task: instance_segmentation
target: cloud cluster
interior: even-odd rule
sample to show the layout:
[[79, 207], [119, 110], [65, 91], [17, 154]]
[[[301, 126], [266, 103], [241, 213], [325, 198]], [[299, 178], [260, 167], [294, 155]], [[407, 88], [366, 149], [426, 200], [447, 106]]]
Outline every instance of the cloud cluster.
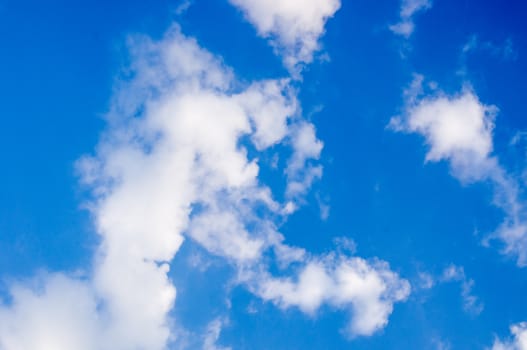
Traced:
[[[168, 275], [170, 264], [185, 239], [191, 239], [211, 254], [227, 260], [239, 275], [238, 282], [265, 300], [271, 300], [284, 307], [294, 305], [311, 315], [324, 303], [352, 312], [349, 334], [368, 335], [385, 326], [395, 303], [403, 300], [409, 295], [409, 285], [383, 262], [336, 255], [332, 258], [312, 256], [300, 248], [286, 245], [277, 225], [301, 205], [304, 196], [315, 179], [321, 176], [322, 168], [316, 162], [324, 145], [317, 139], [314, 126], [302, 118], [294, 90], [287, 79], [266, 80], [243, 84], [236, 79], [231, 69], [174, 26], [160, 42], [141, 35], [131, 38], [129, 43], [131, 55], [129, 74], [117, 85], [108, 119], [109, 124], [93, 156], [85, 156], [77, 163], [81, 179], [93, 195], [90, 206], [101, 241], [91, 272], [82, 278], [57, 274], [42, 277], [37, 286], [26, 284], [11, 288], [13, 303], [0, 307], [0, 348], [7, 350], [82, 349], [118, 350], [139, 349], [164, 349], [175, 340], [174, 321], [169, 316], [176, 299], [176, 289]], [[290, 147], [290, 157], [285, 168], [286, 182], [285, 203], [278, 202], [274, 192], [259, 179], [260, 164], [257, 156], [277, 146]], [[219, 334], [219, 324], [212, 324], [203, 345], [213, 349]], [[273, 276], [268, 265], [270, 256], [275, 256], [282, 270], [279, 277]]]
[[417, 13], [425, 11], [432, 7], [432, 0], [402, 0], [401, 4], [400, 13], [400, 21], [395, 24], [390, 26], [389, 29], [394, 33], [403, 37], [408, 38], [411, 36], [414, 31], [415, 27], [414, 20], [413, 18]]
[[287, 1], [275, 0], [228, 0], [243, 12], [247, 20], [254, 25], [259, 35], [270, 40], [276, 51], [283, 56], [286, 67], [293, 71], [297, 70], [298, 65], [312, 62], [314, 52], [319, 49], [319, 39], [323, 34], [326, 21], [334, 15], [340, 7], [340, 0], [291, 0]]
[[515, 257], [519, 266], [527, 266], [527, 213], [522, 196], [522, 189], [519, 181], [502, 166], [493, 154], [493, 136], [494, 120], [498, 111], [496, 107], [483, 104], [468, 86], [459, 95], [449, 96], [439, 91], [433, 91], [428, 96], [423, 92], [423, 76], [416, 76], [410, 88], [405, 92], [407, 103], [404, 115], [392, 118], [389, 127], [393, 130], [420, 134], [424, 137], [428, 148], [426, 162], [448, 161], [452, 174], [463, 183], [488, 182], [494, 187], [494, 204], [503, 210], [505, 214], [504, 220], [494, 233], [488, 236], [484, 243], [488, 243], [491, 239], [498, 239], [504, 244], [503, 253]]
[[527, 350], [527, 323], [523, 322], [521, 323], [515, 324], [510, 327], [510, 330], [513, 336], [513, 338], [509, 340], [503, 341], [499, 339], [496, 339], [491, 349], [489, 350]]

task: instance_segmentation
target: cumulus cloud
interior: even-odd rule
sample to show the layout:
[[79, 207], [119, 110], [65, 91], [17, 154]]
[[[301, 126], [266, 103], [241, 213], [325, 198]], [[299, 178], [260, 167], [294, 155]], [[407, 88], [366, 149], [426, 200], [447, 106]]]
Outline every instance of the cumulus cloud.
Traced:
[[498, 238], [503, 244], [503, 253], [515, 257], [519, 266], [525, 266], [527, 262], [527, 213], [522, 196], [521, 183], [502, 166], [493, 152], [493, 137], [494, 121], [498, 111], [497, 107], [483, 104], [471, 88], [465, 87], [460, 94], [449, 96], [439, 91], [432, 91], [429, 96], [424, 93], [422, 76], [416, 76], [410, 87], [405, 93], [407, 105], [403, 116], [391, 118], [389, 126], [392, 130], [419, 134], [423, 136], [428, 147], [426, 162], [448, 161], [452, 175], [464, 183], [484, 182], [492, 184], [494, 192], [494, 204], [503, 210], [505, 218], [495, 232], [488, 236], [484, 243]]
[[327, 304], [338, 309], [345, 309], [350, 313], [351, 319], [344, 332], [350, 336], [367, 336], [382, 328], [387, 324], [389, 316], [392, 312], [394, 303], [405, 300], [410, 292], [410, 286], [408, 282], [399, 278], [397, 274], [393, 272], [385, 262], [377, 261], [369, 262], [359, 257], [333, 256], [313, 258], [302, 267], [295, 278], [286, 277], [282, 278], [268, 276], [255, 282], [255, 293], [259, 295], [265, 300], [270, 300], [282, 308], [296, 307], [308, 314], [313, 315], [322, 305]]
[[496, 339], [493, 345], [489, 350], [527, 350], [527, 323], [523, 322], [521, 323], [515, 324], [510, 327], [510, 331], [512, 334], [512, 339], [504, 340]]
[[254, 25], [259, 35], [270, 40], [277, 53], [283, 56], [285, 66], [294, 72], [298, 65], [312, 62], [314, 52], [320, 48], [319, 39], [323, 34], [326, 21], [334, 15], [340, 7], [340, 0], [291, 0], [287, 1], [273, 0], [228, 0], [235, 6], [241, 10], [248, 21]]
[[[258, 165], [247, 157], [247, 151], [238, 145], [242, 136], [253, 133], [257, 144], [269, 146], [286, 136], [286, 131], [276, 128], [276, 134], [259, 121], [264, 113], [272, 113], [274, 120], [294, 117], [294, 98], [283, 92], [284, 84], [279, 81], [262, 82], [242, 92], [232, 92], [233, 77], [231, 71], [191, 39], [184, 37], [176, 26], [158, 43], [146, 37], [134, 37], [130, 41], [133, 78], [122, 83], [118, 88], [109, 117], [110, 127], [100, 142], [96, 156], [83, 158], [78, 165], [83, 180], [92, 190], [95, 197], [91, 206], [102, 242], [96, 258], [92, 279], [86, 284], [95, 307], [89, 312], [107, 320], [103, 334], [91, 337], [113, 349], [162, 349], [170, 340], [170, 321], [167, 316], [175, 301], [176, 290], [167, 275], [170, 261], [178, 251], [186, 233], [212, 253], [238, 261], [259, 258], [264, 244], [280, 244], [280, 237], [272, 230], [263, 228], [249, 235], [245, 227], [248, 207], [260, 202], [274, 212], [280, 206], [271, 199], [268, 189], [257, 184]], [[244, 200], [251, 204], [245, 207], [236, 204]], [[46, 304], [47, 299], [34, 296], [41, 303]], [[250, 94], [252, 98], [244, 99], [241, 94]], [[0, 334], [0, 340], [6, 338], [7, 334]]]
[[58, 274], [39, 278], [34, 289], [21, 285], [12, 286], [11, 295], [13, 300], [11, 308], [0, 308], [0, 348], [8, 350], [15, 349], [32, 349], [36, 350], [59, 349], [68, 349], [91, 350], [99, 348], [97, 339], [102, 331], [104, 320], [99, 320], [91, 288], [81, 281], [74, 280], [62, 275]]
[[[253, 276], [237, 280], [264, 299], [274, 301], [279, 305], [295, 305], [312, 314], [323, 303], [350, 310], [352, 316], [349, 332], [358, 335], [368, 335], [385, 326], [395, 302], [405, 300], [410, 286], [383, 262], [369, 263], [359, 258], [341, 259], [337, 262], [309, 255], [301, 248], [286, 245], [278, 226], [302, 201], [303, 196], [323, 169], [316, 163], [323, 146], [316, 136], [315, 126], [302, 118], [296, 97], [287, 79], [269, 80], [243, 84], [236, 79], [231, 69], [174, 26], [159, 42], [145, 36], [134, 36], [129, 42], [131, 55], [128, 73], [116, 87], [108, 120], [108, 128], [102, 136], [94, 155], [84, 157], [77, 162], [81, 180], [94, 196], [89, 204], [101, 242], [88, 277], [81, 279], [64, 275], [44, 277], [38, 286], [26, 285], [11, 288], [13, 302], [0, 308], [0, 347], [5, 350], [68, 349], [164, 349], [176, 340], [175, 321], [168, 317], [176, 300], [176, 289], [169, 277], [170, 263], [185, 239], [191, 239], [211, 254], [226, 259], [240, 276]], [[258, 155], [278, 143], [290, 148], [291, 158], [287, 162], [285, 203], [277, 202], [274, 192], [259, 179], [260, 164], [257, 157], [249, 157], [249, 147], [253, 147]], [[269, 271], [268, 256], [275, 256], [283, 274], [294, 261], [299, 271], [287, 277], [274, 277]], [[212, 347], [219, 336], [218, 323], [209, 326], [206, 344]]]
[[487, 178], [495, 165], [495, 159], [490, 156], [493, 149], [492, 134], [497, 107], [487, 106], [481, 103], [475, 94], [467, 88], [460, 95], [451, 97], [441, 93], [428, 97], [418, 98], [421, 92], [419, 88], [422, 81], [422, 76], [417, 76], [411, 89], [406, 92], [408, 105], [405, 118], [397, 117], [391, 119], [390, 126], [393, 130], [417, 133], [424, 136], [428, 147], [426, 162], [435, 162], [443, 160], [449, 161], [454, 175], [464, 181], [469, 182]]
[[414, 21], [414, 17], [417, 13], [422, 12], [429, 10], [432, 6], [432, 0], [402, 0], [400, 10], [400, 21], [395, 24], [390, 26], [389, 29], [394, 33], [403, 37], [408, 38], [411, 36], [414, 31], [415, 27]]

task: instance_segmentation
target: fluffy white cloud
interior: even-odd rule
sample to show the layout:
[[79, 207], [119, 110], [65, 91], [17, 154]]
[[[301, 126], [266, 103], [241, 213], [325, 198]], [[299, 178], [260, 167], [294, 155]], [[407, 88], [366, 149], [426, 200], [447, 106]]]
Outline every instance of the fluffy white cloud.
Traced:
[[[185, 234], [213, 254], [228, 259], [236, 265], [254, 264], [261, 259], [264, 250], [274, 246], [286, 261], [293, 250], [282, 245], [283, 237], [277, 233], [272, 222], [258, 216], [252, 208], [259, 207], [270, 213], [282, 213], [282, 206], [273, 199], [270, 190], [258, 182], [259, 166], [256, 159], [250, 159], [242, 140], [248, 137], [259, 151], [294, 137], [292, 131], [298, 123], [296, 99], [285, 80], [272, 80], [255, 83], [238, 90], [232, 72], [193, 40], [182, 35], [178, 28], [173, 28], [161, 42], [153, 42], [147, 38], [139, 38], [133, 43], [135, 78], [124, 85], [116, 98], [112, 117], [117, 126], [111, 128], [100, 146], [97, 156], [84, 161], [90, 165], [87, 180], [91, 180], [96, 193], [102, 193], [95, 205], [96, 216], [105, 239], [103, 257], [95, 278], [105, 300], [115, 307], [115, 334], [138, 327], [156, 327], [161, 344], [168, 342], [170, 334], [164, 321], [175, 300], [175, 288], [166, 277], [167, 267], [161, 262], [169, 262], [177, 251]], [[134, 314], [142, 304], [146, 308], [134, 318]], [[123, 282], [121, 275], [130, 277]], [[140, 291], [137, 295], [129, 290]]]
[[453, 175], [464, 183], [472, 183], [478, 181], [486, 181], [491, 183], [494, 189], [494, 203], [506, 213], [503, 223], [488, 239], [497, 238], [504, 243], [503, 252], [517, 258], [517, 264], [524, 267], [527, 263], [527, 212], [520, 195], [521, 190], [519, 181], [502, 167], [493, 152], [493, 136], [494, 120], [498, 110], [496, 107], [483, 104], [471, 89], [466, 88], [458, 95], [448, 96], [441, 92], [435, 91], [428, 97], [424, 95], [422, 86], [423, 76], [416, 76], [409, 90], [405, 91], [407, 105], [403, 116], [391, 118], [389, 126], [393, 130], [420, 134], [424, 137], [428, 148], [426, 160], [431, 162], [448, 161]]
[[63, 275], [42, 276], [45, 281], [37, 281], [36, 290], [19, 285], [13, 287], [11, 292], [13, 300], [11, 309], [0, 308], [0, 348], [8, 350], [15, 349], [32, 349], [36, 350], [65, 349], [93, 350], [99, 348], [98, 338], [102, 330], [104, 320], [100, 320], [96, 312], [96, 305], [91, 288], [82, 282], [73, 280]]
[[[236, 80], [232, 71], [194, 41], [184, 35], [175, 26], [158, 42], [146, 37], [130, 38], [131, 60], [131, 77], [118, 84], [108, 119], [109, 125], [98, 146], [95, 155], [82, 158], [78, 164], [82, 181], [94, 193], [90, 206], [101, 241], [90, 277], [83, 280], [63, 276], [44, 278], [39, 288], [24, 287], [12, 290], [13, 304], [0, 307], [0, 342], [5, 350], [52, 349], [56, 350], [85, 349], [122, 350], [135, 349], [162, 350], [174, 341], [174, 322], [168, 315], [176, 300], [176, 289], [168, 276], [169, 264], [186, 238], [192, 239], [210, 253], [228, 260], [235, 270], [255, 276], [261, 269], [269, 282], [275, 278], [268, 272], [266, 251], [273, 250], [280, 266], [284, 268], [294, 261], [301, 267], [299, 274], [300, 287], [292, 287], [300, 301], [288, 299], [287, 287], [282, 295], [261, 294], [262, 279], [254, 278], [239, 281], [266, 299], [283, 298], [313, 312], [322, 303], [326, 302], [337, 307], [349, 306], [354, 312], [349, 332], [359, 335], [369, 335], [386, 324], [394, 303], [405, 299], [409, 291], [408, 284], [381, 262], [370, 264], [359, 258], [344, 260], [333, 266], [308, 256], [303, 249], [286, 245], [276, 226], [302, 202], [302, 197], [323, 169], [314, 163], [320, 155], [322, 144], [316, 137], [315, 127], [301, 117], [295, 95], [286, 80], [268, 80], [244, 86]], [[249, 158], [248, 146], [254, 146], [257, 153], [279, 143], [290, 147], [291, 158], [287, 163], [286, 204], [277, 202], [270, 188], [260, 182], [258, 158]], [[219, 335], [216, 327], [210, 327], [210, 347]], [[332, 291], [319, 284], [323, 277], [338, 290]]]
[[400, 22], [397, 23], [389, 27], [391, 31], [406, 38], [409, 38], [413, 32], [415, 28], [413, 18], [416, 13], [428, 10], [432, 7], [432, 0], [402, 0], [401, 4], [400, 13]]
[[326, 21], [336, 13], [340, 7], [340, 0], [291, 0], [287, 1], [275, 0], [228, 0], [243, 12], [248, 21], [254, 25], [259, 35], [270, 40], [277, 52], [283, 56], [285, 65], [291, 70], [295, 70], [298, 64], [309, 63], [313, 60], [313, 53], [319, 49], [319, 39], [323, 34]]
[[521, 323], [515, 324], [510, 327], [510, 330], [513, 336], [513, 338], [509, 340], [503, 341], [499, 339], [496, 339], [491, 349], [489, 350], [527, 350], [527, 323], [523, 322]]
[[410, 292], [410, 286], [408, 282], [399, 278], [397, 274], [391, 271], [386, 263], [378, 261], [368, 262], [362, 258], [341, 256], [337, 257], [331, 256], [324, 258], [316, 258], [311, 260], [301, 268], [296, 278], [278, 278], [269, 276], [256, 282], [255, 292], [266, 300], [271, 300], [281, 307], [286, 308], [293, 306], [312, 316], [324, 303], [339, 309], [347, 309], [351, 316], [351, 320], [346, 328], [346, 333], [351, 336], [367, 336], [384, 327], [393, 309], [393, 304], [406, 299]]
[[[167, 276], [170, 262], [183, 242], [185, 233], [212, 253], [235, 261], [258, 260], [263, 249], [275, 245], [285, 254], [291, 251], [280, 245], [283, 238], [271, 227], [266, 227], [252, 211], [253, 206], [261, 205], [271, 212], [281, 212], [281, 206], [272, 199], [269, 189], [258, 184], [257, 177], [259, 169], [256, 160], [248, 160], [247, 151], [241, 144], [243, 137], [250, 136], [258, 148], [267, 148], [289, 136], [288, 124], [295, 125], [296, 102], [283, 81], [268, 81], [256, 83], [240, 91], [234, 91], [233, 73], [193, 40], [184, 36], [174, 27], [157, 43], [144, 36], [130, 39], [133, 77], [118, 86], [109, 117], [110, 126], [102, 138], [94, 157], [84, 157], [78, 164], [83, 181], [92, 189], [94, 196], [91, 206], [102, 242], [96, 257], [92, 278], [83, 284], [95, 307], [90, 311], [98, 319], [105, 319], [104, 332], [91, 337], [113, 349], [163, 349], [171, 339], [170, 321], [167, 316], [175, 301], [177, 291]], [[74, 336], [68, 343], [55, 345], [54, 349], [82, 348], [83, 340]], [[35, 294], [34, 299], [44, 308], [56, 300]], [[12, 307], [1, 311], [17, 319], [25, 309]], [[4, 328], [0, 336], [1, 340], [24, 335]], [[65, 293], [71, 293], [77, 282], [73, 278], [64, 284]], [[54, 283], [52, 279], [43, 283], [45, 289], [52, 288]], [[270, 118], [281, 127], [271, 128], [266, 118]], [[249, 233], [245, 225], [254, 222], [254, 229]], [[6, 350], [31, 348], [8, 346]]]
[[[440, 97], [431, 101], [422, 101], [412, 112], [412, 116], [408, 125], [411, 131], [423, 134], [429, 142], [430, 149], [427, 155], [427, 160], [437, 161], [441, 159], [449, 159], [456, 163], [467, 163], [469, 158], [471, 162], [481, 163], [492, 151], [493, 108], [482, 105], [474, 95], [470, 92], [453, 99], [449, 99], [445, 97]], [[436, 118], [440, 114], [443, 118]], [[462, 157], [467, 159], [459, 159]]]
[[[244, 107], [247, 113], [251, 116], [251, 120], [255, 128], [252, 138], [257, 149], [262, 150], [267, 148], [281, 141], [289, 133], [287, 122], [287, 118], [295, 114], [298, 108], [296, 100], [293, 96], [293, 91], [288, 87], [289, 80], [275, 81], [277, 80], [270, 80], [259, 83], [255, 83], [239, 96], [239, 101]], [[315, 139], [313, 143], [318, 142]]]
[[[391, 120], [391, 126], [397, 130], [416, 133], [423, 135], [429, 148], [426, 157], [426, 161], [434, 161], [449, 160], [454, 174], [462, 180], [470, 181], [481, 179], [488, 176], [494, 162], [490, 155], [493, 149], [492, 134], [494, 123], [494, 119], [497, 109], [493, 106], [486, 106], [481, 103], [471, 90], [467, 90], [458, 96], [450, 97], [440, 94], [430, 97], [411, 101], [406, 110], [407, 118], [396, 117]], [[417, 77], [417, 81], [421, 81], [421, 77]], [[407, 96], [412, 94], [408, 92]]]

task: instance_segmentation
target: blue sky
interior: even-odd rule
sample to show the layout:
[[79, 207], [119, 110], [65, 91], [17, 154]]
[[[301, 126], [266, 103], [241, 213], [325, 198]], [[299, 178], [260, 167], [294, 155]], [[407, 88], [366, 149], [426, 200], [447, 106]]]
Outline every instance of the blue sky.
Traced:
[[0, 90], [2, 101], [0, 200], [0, 350], [259, 349], [464, 349], [527, 350], [527, 289], [526, 114], [523, 89], [527, 68], [526, 4], [521, 1], [396, 0], [378, 3], [362, 0], [225, 0], [155, 1], [27, 2], [0, 0]]

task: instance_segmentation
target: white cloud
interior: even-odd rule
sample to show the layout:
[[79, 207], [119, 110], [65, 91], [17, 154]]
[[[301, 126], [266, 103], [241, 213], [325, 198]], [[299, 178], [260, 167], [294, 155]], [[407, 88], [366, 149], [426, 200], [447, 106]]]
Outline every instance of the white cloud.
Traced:
[[97, 340], [103, 327], [103, 320], [99, 320], [96, 310], [96, 305], [90, 288], [82, 282], [73, 280], [63, 275], [45, 276], [46, 281], [43, 285], [38, 281], [37, 290], [30, 289], [21, 285], [13, 286], [12, 291], [13, 305], [10, 309], [0, 308], [0, 348], [8, 350], [14, 349], [29, 350], [69, 349], [90, 350], [96, 349], [100, 345]]
[[484, 306], [480, 299], [472, 292], [475, 284], [474, 280], [467, 277], [463, 267], [452, 264], [450, 264], [442, 270], [440, 274], [435, 276], [426, 272], [419, 272], [417, 277], [418, 281], [415, 283], [416, 287], [422, 290], [429, 290], [442, 284], [449, 283], [458, 283], [460, 287], [463, 310], [470, 315], [477, 316], [483, 311]]
[[322, 177], [322, 166], [310, 164], [309, 161], [319, 159], [323, 147], [323, 143], [317, 139], [314, 126], [306, 122], [302, 122], [292, 129], [292, 146], [294, 151], [292, 156], [288, 163], [286, 173], [289, 180], [287, 186], [286, 193], [289, 198], [297, 198], [302, 196], [311, 186], [313, 182]]
[[432, 7], [432, 0], [402, 0], [400, 10], [400, 21], [395, 24], [390, 26], [389, 29], [394, 33], [402, 36], [406, 38], [410, 37], [414, 31], [415, 27], [414, 20], [413, 18], [417, 13], [426, 11]]
[[[210, 253], [228, 260], [239, 273], [265, 277], [265, 282], [258, 278], [239, 280], [267, 300], [281, 298], [308, 311], [315, 311], [323, 301], [340, 308], [348, 307], [354, 312], [349, 331], [357, 335], [368, 335], [385, 326], [395, 302], [404, 300], [409, 292], [409, 284], [381, 262], [370, 264], [360, 258], [344, 259], [332, 266], [315, 257], [309, 257], [303, 249], [286, 245], [276, 226], [301, 203], [312, 182], [322, 175], [322, 167], [316, 164], [323, 146], [316, 136], [315, 127], [301, 117], [296, 98], [287, 80], [268, 80], [244, 86], [236, 80], [232, 71], [192, 39], [183, 35], [177, 27], [172, 27], [161, 41], [154, 41], [147, 37], [130, 38], [131, 61], [130, 78], [122, 80], [116, 88], [108, 118], [108, 128], [101, 138], [95, 155], [82, 158], [77, 165], [82, 181], [94, 193], [90, 206], [101, 241], [89, 278], [82, 280], [65, 276], [45, 278], [38, 289], [30, 286], [12, 289], [14, 304], [0, 307], [0, 342], [5, 350], [68, 349], [165, 349], [180, 332], [168, 315], [176, 300], [176, 289], [168, 275], [169, 264], [186, 238], [192, 239]], [[277, 203], [272, 192], [258, 177], [260, 165], [257, 158], [249, 158], [249, 141], [259, 153], [279, 143], [290, 147], [291, 158], [287, 163], [286, 203]], [[268, 272], [266, 252], [273, 249], [279, 266], [284, 268], [294, 261], [301, 267], [298, 277], [287, 277], [301, 282], [299, 287], [284, 285], [284, 293], [269, 296], [257, 288], [273, 281], [281, 283]], [[334, 285], [338, 290], [332, 291], [319, 284], [321, 279]], [[208, 338], [214, 340], [219, 334], [213, 323]], [[288, 288], [292, 288], [299, 301], [288, 300]], [[70, 337], [63, 336], [63, 329], [69, 330]]]
[[474, 286], [474, 280], [467, 278], [464, 271], [464, 268], [459, 266], [454, 265], [450, 265], [444, 269], [441, 277], [440, 278], [441, 282], [459, 282], [461, 285], [461, 294], [463, 301], [463, 308], [466, 312], [474, 315], [478, 315], [482, 312], [484, 307], [479, 298], [472, 294], [472, 290]]
[[391, 125], [397, 127], [398, 124], [401, 130], [408, 132], [418, 133], [424, 136], [429, 149], [426, 156], [426, 161], [436, 161], [449, 160], [454, 174], [462, 180], [471, 181], [481, 179], [488, 176], [489, 168], [493, 166], [490, 156], [493, 149], [492, 136], [495, 115], [497, 110], [494, 106], [483, 105], [471, 91], [467, 90], [458, 96], [451, 97], [440, 95], [421, 99], [409, 105], [406, 111], [408, 118], [404, 119], [398, 118], [392, 119]]
[[179, 2], [174, 11], [176, 15], [181, 15], [187, 11], [192, 5], [193, 4], [193, 0], [183, 0]]
[[433, 288], [436, 284], [436, 282], [434, 278], [431, 274], [424, 272], [419, 272], [418, 275], [418, 281], [417, 286], [421, 289], [427, 290]]
[[337, 237], [333, 239], [333, 242], [337, 248], [338, 251], [344, 253], [344, 254], [353, 255], [356, 253], [357, 249], [357, 244], [353, 239], [346, 237]]
[[256, 282], [255, 292], [265, 300], [271, 300], [282, 308], [297, 307], [306, 314], [314, 315], [323, 304], [327, 304], [335, 308], [347, 310], [350, 314], [351, 319], [344, 332], [350, 336], [368, 336], [385, 326], [392, 311], [394, 303], [405, 300], [410, 292], [410, 286], [408, 282], [399, 278], [397, 274], [391, 271], [386, 263], [378, 261], [369, 262], [359, 257], [350, 258], [343, 256], [336, 257], [330, 256], [322, 259], [316, 258], [311, 260], [301, 268], [296, 278], [277, 278], [269, 276]]
[[444, 269], [441, 278], [444, 281], [459, 281], [465, 279], [465, 275], [464, 270], [463, 268], [455, 265], [450, 265]]
[[521, 323], [515, 324], [510, 327], [510, 330], [513, 336], [512, 339], [506, 340], [505, 341], [498, 339], [496, 339], [491, 349], [489, 350], [527, 350], [527, 323], [523, 322]]
[[495, 106], [484, 105], [470, 88], [466, 88], [458, 95], [448, 96], [439, 91], [433, 91], [429, 97], [424, 96], [423, 77], [417, 75], [409, 90], [405, 93], [407, 105], [403, 116], [392, 118], [388, 127], [396, 131], [417, 133], [423, 136], [428, 147], [426, 162], [448, 161], [452, 174], [463, 183], [490, 182], [494, 190], [494, 204], [504, 211], [505, 219], [495, 232], [491, 234], [485, 242], [494, 239], [500, 239], [504, 244], [503, 253], [515, 257], [519, 266], [525, 266], [527, 262], [527, 212], [520, 196], [521, 191], [520, 182], [500, 165], [499, 160], [493, 154], [493, 138], [494, 120], [498, 110]]
[[239, 96], [239, 101], [245, 108], [247, 113], [251, 115], [251, 120], [254, 125], [255, 131], [252, 137], [254, 143], [258, 150], [262, 150], [274, 145], [282, 140], [289, 132], [287, 123], [287, 119], [297, 113], [297, 102], [290, 87], [288, 86], [289, 80], [278, 81], [274, 80], [270, 80], [254, 84]]
[[251, 239], [250, 235], [235, 216], [229, 212], [224, 211], [222, 212], [208, 212], [195, 218], [189, 231], [190, 236], [208, 250], [218, 255], [232, 258], [240, 261], [260, 258], [262, 247], [263, 249], [263, 241], [258, 239]]
[[[136, 37], [130, 40], [133, 78], [118, 86], [109, 118], [110, 127], [102, 138], [95, 156], [83, 158], [78, 165], [84, 182], [92, 188], [95, 197], [91, 206], [102, 242], [97, 254], [92, 278], [86, 285], [98, 307], [94, 314], [107, 320], [103, 335], [94, 336], [113, 350], [134, 348], [163, 349], [171, 339], [170, 321], [167, 316], [175, 301], [177, 291], [168, 277], [169, 263], [183, 242], [185, 232], [212, 253], [239, 261], [259, 258], [263, 246], [280, 245], [283, 238], [273, 230], [262, 226], [249, 234], [246, 228], [248, 221], [258, 222], [252, 206], [262, 205], [272, 212], [280, 210], [280, 205], [273, 200], [268, 189], [257, 184], [258, 166], [255, 160], [248, 159], [246, 150], [240, 144], [242, 137], [249, 134], [259, 147], [268, 147], [288, 136], [288, 131], [280, 128], [271, 129], [262, 119], [272, 114], [275, 121], [294, 117], [296, 102], [294, 96], [285, 92], [285, 82], [269, 81], [255, 84], [240, 92], [233, 91], [233, 73], [190, 38], [184, 37], [176, 26], [170, 30], [163, 40], [155, 43], [146, 37]], [[35, 296], [43, 305], [49, 300]], [[82, 348], [69, 344], [63, 349]], [[14, 308], [4, 312], [17, 313], [18, 309]], [[0, 339], [6, 338], [9, 333], [2, 333]], [[68, 283], [75, 286], [75, 279]]]
[[226, 322], [225, 320], [220, 318], [216, 318], [208, 324], [206, 332], [204, 338], [203, 346], [203, 350], [231, 350], [231, 347], [225, 347], [217, 345], [217, 341], [218, 341], [223, 327]]
[[323, 34], [326, 21], [334, 15], [340, 7], [340, 0], [291, 0], [287, 1], [275, 0], [228, 0], [243, 12], [247, 20], [254, 25], [259, 35], [270, 40], [277, 52], [283, 56], [285, 66], [294, 72], [299, 64], [312, 62], [314, 52], [319, 49], [319, 39]]

